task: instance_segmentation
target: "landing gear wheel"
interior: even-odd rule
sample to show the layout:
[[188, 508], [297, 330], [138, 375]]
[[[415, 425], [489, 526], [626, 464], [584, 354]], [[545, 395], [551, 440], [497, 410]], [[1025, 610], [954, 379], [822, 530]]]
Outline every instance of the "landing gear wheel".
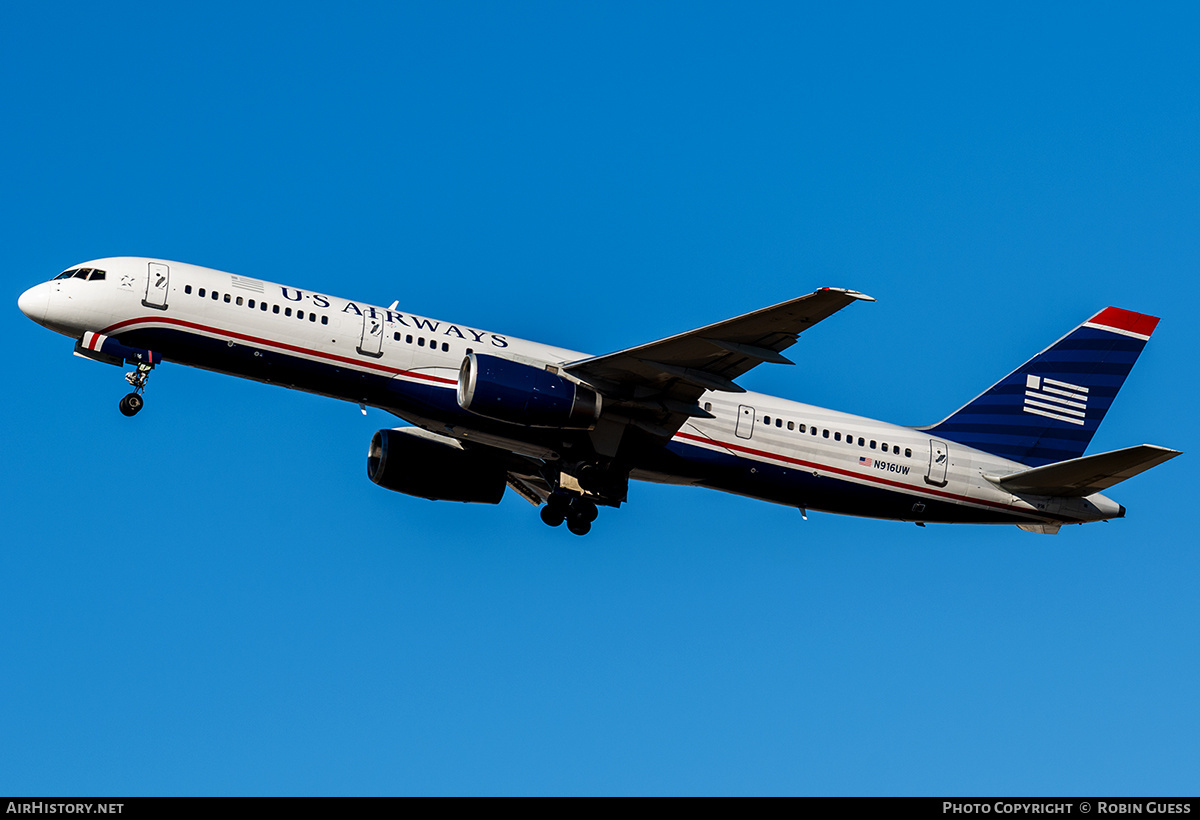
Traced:
[[119, 407], [122, 414], [128, 417], [134, 416], [141, 410], [144, 405], [144, 398], [139, 394], [135, 392], [127, 395], [120, 400]]
[[561, 508], [556, 505], [547, 504], [542, 506], [540, 512], [540, 516], [543, 522], [549, 526], [553, 527], [557, 527], [561, 525], [565, 519], [565, 513]]
[[591, 521], [574, 515], [570, 515], [567, 520], [567, 526], [570, 532], [580, 536], [588, 534], [591, 528]]

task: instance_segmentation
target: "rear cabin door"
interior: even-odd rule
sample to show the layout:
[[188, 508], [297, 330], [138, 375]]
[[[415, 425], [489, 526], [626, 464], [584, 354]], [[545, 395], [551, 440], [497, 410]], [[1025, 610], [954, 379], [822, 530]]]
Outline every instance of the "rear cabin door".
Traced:
[[146, 294], [142, 302], [143, 306], [159, 309], [166, 309], [169, 281], [169, 268], [165, 264], [150, 262], [148, 266], [148, 272]]
[[925, 482], [938, 486], [943, 486], [947, 483], [948, 453], [948, 448], [945, 442], [930, 439], [930, 459]]
[[361, 354], [377, 358], [382, 357], [382, 343], [384, 327], [384, 322], [382, 317], [373, 314], [374, 310], [368, 310], [363, 315], [363, 324], [361, 342], [357, 352]]
[[744, 405], [740, 405], [735, 430], [737, 437], [749, 440], [752, 436], [755, 418], [755, 408]]

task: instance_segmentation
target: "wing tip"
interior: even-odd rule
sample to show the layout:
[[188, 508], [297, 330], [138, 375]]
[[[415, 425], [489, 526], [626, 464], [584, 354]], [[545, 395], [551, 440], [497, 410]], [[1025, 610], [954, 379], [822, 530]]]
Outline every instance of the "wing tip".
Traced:
[[818, 291], [831, 292], [839, 292], [853, 299], [873, 302], [878, 301], [873, 297], [861, 292], [845, 288], [835, 287], [822, 287]]

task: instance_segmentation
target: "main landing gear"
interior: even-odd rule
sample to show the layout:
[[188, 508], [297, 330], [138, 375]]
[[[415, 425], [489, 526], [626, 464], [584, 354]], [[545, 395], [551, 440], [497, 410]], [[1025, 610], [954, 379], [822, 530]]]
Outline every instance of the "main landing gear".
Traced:
[[589, 533], [598, 515], [598, 505], [619, 507], [626, 499], [629, 470], [622, 465], [611, 461], [599, 463], [589, 458], [565, 460], [546, 464], [540, 476], [549, 495], [541, 495], [545, 501], [540, 510], [541, 520], [550, 527], [557, 527], [566, 522], [568, 531], [581, 536]]
[[143, 392], [154, 365], [140, 361], [134, 371], [125, 375], [126, 380], [135, 390], [123, 397], [119, 403], [120, 412], [127, 417], [131, 417], [137, 414], [144, 405]]
[[555, 494], [550, 496], [547, 502], [540, 511], [541, 520], [551, 527], [557, 527], [566, 521], [568, 530], [577, 535], [585, 535], [590, 531], [592, 523], [599, 514], [595, 502], [581, 496], [571, 496], [563, 494]]

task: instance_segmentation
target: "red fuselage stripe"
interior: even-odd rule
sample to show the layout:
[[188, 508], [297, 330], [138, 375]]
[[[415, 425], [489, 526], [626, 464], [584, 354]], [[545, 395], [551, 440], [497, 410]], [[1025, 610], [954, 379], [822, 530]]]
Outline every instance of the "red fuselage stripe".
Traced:
[[[171, 317], [156, 316], [136, 318], [119, 322], [104, 329], [104, 335], [111, 335], [139, 324], [152, 325], [173, 325], [219, 336], [235, 338], [248, 343], [280, 349], [398, 376], [413, 378], [446, 385], [456, 385], [455, 380], [418, 373], [371, 362], [363, 361], [224, 329], [220, 329]], [[1031, 511], [1013, 506], [926, 488], [917, 487], [879, 477], [856, 473], [839, 468], [704, 437], [678, 432], [674, 438], [702, 443], [767, 459], [825, 471], [910, 492], [1027, 514]]]
[[917, 487], [875, 476], [857, 473], [843, 469], [770, 452], [680, 432], [675, 437], [754, 455], [764, 458], [809, 468], [813, 468], [899, 489], [907, 492], [920, 493], [968, 503], [1024, 513], [1029, 512], [1014, 506], [927, 488]]
[[229, 330], [221, 329], [169, 317], [144, 317], [123, 321], [108, 327], [103, 332], [110, 335], [138, 324], [162, 324], [175, 325], [212, 334], [234, 338], [253, 344], [277, 348], [338, 362], [358, 368], [365, 368], [399, 376], [414, 378], [441, 384], [452, 385], [458, 384], [455, 380], [409, 371], [380, 364], [353, 359], [308, 348], [248, 335]]

